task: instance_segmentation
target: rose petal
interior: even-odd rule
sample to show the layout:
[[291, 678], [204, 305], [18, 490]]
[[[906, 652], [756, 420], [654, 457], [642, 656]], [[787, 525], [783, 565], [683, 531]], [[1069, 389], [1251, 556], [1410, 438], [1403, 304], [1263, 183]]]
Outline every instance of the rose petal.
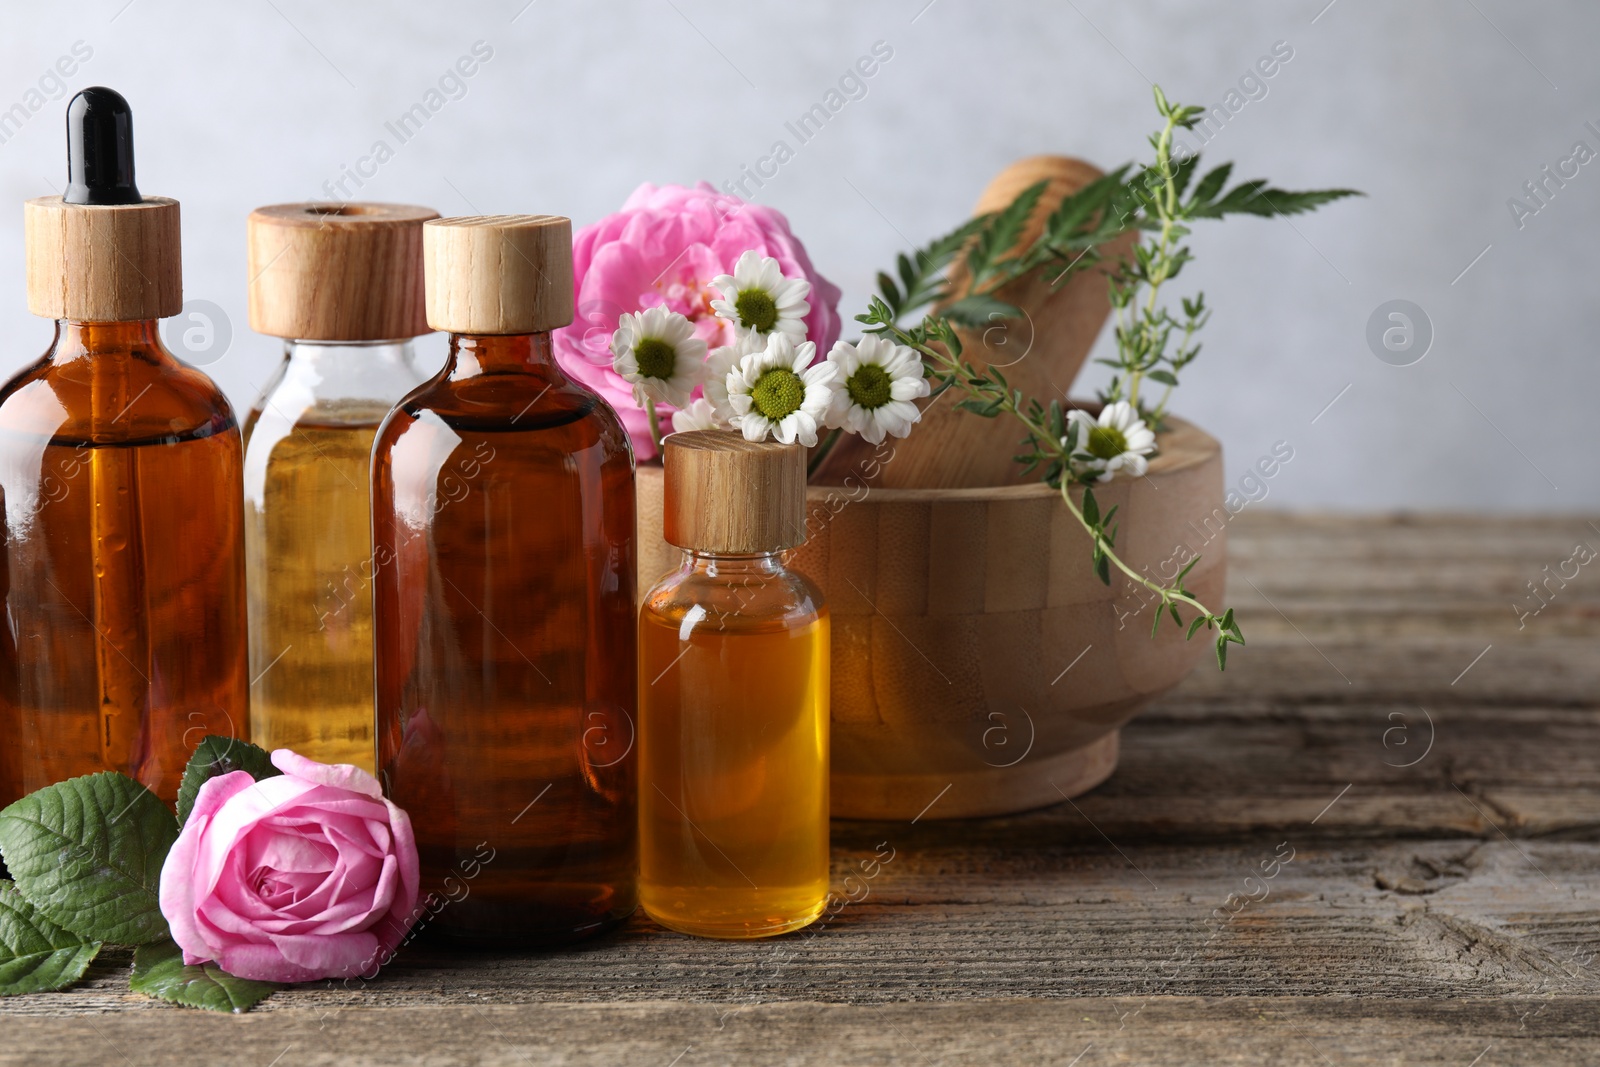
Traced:
[[186, 963], [200, 962], [215, 958], [214, 950], [206, 939], [205, 932], [195, 920], [195, 889], [194, 871], [205, 833], [218, 810], [231, 798], [255, 783], [250, 773], [241, 770], [214, 777], [201, 786], [188, 820], [164, 861], [159, 882], [158, 901], [174, 941], [184, 950]]
[[274, 751], [271, 755], [272, 763], [286, 775], [317, 784], [364, 794], [376, 798], [382, 798], [382, 789], [375, 777], [357, 766], [346, 764], [322, 764], [302, 756], [289, 749], [283, 748]]

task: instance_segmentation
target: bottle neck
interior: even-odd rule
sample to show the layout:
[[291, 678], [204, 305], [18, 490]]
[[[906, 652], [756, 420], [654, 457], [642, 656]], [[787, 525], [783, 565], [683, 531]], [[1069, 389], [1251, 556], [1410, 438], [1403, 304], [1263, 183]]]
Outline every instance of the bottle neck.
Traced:
[[285, 340], [284, 359], [274, 378], [268, 382], [258, 406], [286, 419], [299, 419], [314, 408], [322, 412], [319, 417], [360, 422], [380, 420], [390, 406], [423, 380], [416, 367], [413, 344], [410, 339], [378, 341], [345, 341]]
[[63, 319], [56, 321], [55, 339], [51, 351], [52, 361], [63, 362], [105, 354], [124, 354], [134, 351], [141, 351], [170, 360], [175, 359], [164, 347], [161, 341], [158, 321], [153, 319], [115, 322], [82, 322]]
[[451, 334], [445, 374], [450, 381], [460, 381], [488, 375], [511, 375], [522, 374], [546, 377], [560, 377], [560, 372], [554, 359], [552, 339], [549, 331], [531, 334], [507, 335], [481, 335]]
[[774, 576], [784, 571], [780, 552], [749, 554], [717, 554], [684, 548], [681, 567], [684, 573], [702, 575], [714, 578], [738, 578]]
[[397, 387], [402, 393], [418, 382], [413, 345], [410, 339], [378, 341], [343, 341], [289, 340], [285, 342], [286, 377], [308, 383], [318, 395], [359, 397], [364, 396], [389, 397]]
[[291, 361], [316, 365], [332, 370], [335, 360], [341, 365], [356, 365], [377, 368], [408, 365], [413, 357], [413, 345], [411, 339], [371, 341], [328, 341], [293, 339], [285, 341], [285, 357]]

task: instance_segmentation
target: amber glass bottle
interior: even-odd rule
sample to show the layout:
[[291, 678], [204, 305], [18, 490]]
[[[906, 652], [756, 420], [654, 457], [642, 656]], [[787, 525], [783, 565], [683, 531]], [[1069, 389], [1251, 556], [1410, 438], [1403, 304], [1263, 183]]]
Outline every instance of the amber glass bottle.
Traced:
[[255, 210], [248, 221], [251, 327], [286, 340], [283, 360], [247, 420], [245, 432], [245, 522], [250, 605], [251, 734], [265, 748], [287, 747], [316, 760], [374, 769], [370, 454], [378, 426], [395, 402], [422, 382], [409, 338], [428, 331], [423, 309], [422, 224], [438, 214], [426, 208], [374, 203], [276, 205]]
[[170, 803], [191, 750], [207, 733], [247, 736], [248, 711], [240, 434], [228, 401], [206, 375], [179, 362], [160, 342], [156, 320], [182, 309], [177, 202], [140, 196], [133, 184], [130, 116], [121, 96], [98, 87], [79, 94], [69, 107], [71, 175], [67, 196], [37, 199], [26, 204], [30, 311], [58, 321], [51, 351], [0, 388], [0, 484], [6, 521], [0, 529], [0, 585], [8, 615], [0, 640], [0, 804], [64, 778], [111, 769], [134, 776]]
[[428, 322], [452, 333], [445, 370], [401, 401], [378, 432], [372, 467], [378, 750], [380, 773], [390, 797], [412, 814], [426, 888], [446, 900], [432, 924], [450, 937], [486, 943], [558, 944], [594, 934], [622, 922], [636, 906], [634, 523], [632, 450], [619, 420], [597, 395], [567, 378], [553, 361], [549, 331], [572, 320], [570, 222], [541, 215], [431, 221], [424, 228]]
[[829, 621], [822, 595], [804, 576], [785, 568], [779, 553], [804, 541], [804, 451], [800, 446], [748, 442], [736, 434], [702, 431], [670, 435], [665, 441], [665, 537], [685, 551], [682, 566], [645, 595], [640, 614], [640, 901], [653, 919], [672, 929], [712, 938], [754, 938], [781, 934], [807, 925], [820, 915], [829, 891], [828, 723], [829, 719]]

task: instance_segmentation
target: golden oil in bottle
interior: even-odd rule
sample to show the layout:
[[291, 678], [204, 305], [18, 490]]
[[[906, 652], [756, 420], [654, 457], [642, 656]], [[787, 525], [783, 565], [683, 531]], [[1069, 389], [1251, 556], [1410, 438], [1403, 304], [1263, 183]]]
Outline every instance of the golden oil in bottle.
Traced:
[[819, 916], [827, 898], [829, 867], [828, 729], [829, 715], [829, 619], [821, 594], [804, 576], [785, 568], [779, 553], [804, 539], [804, 451], [798, 446], [746, 442], [740, 435], [705, 431], [670, 435], [665, 441], [665, 532], [667, 541], [685, 549], [684, 563], [645, 596], [640, 614], [640, 892], [642, 905], [654, 920], [673, 929], [706, 937], [755, 939], [805, 927]]
[[385, 204], [287, 204], [259, 209], [249, 217], [251, 324], [257, 331], [286, 338], [283, 360], [248, 419], [245, 436], [245, 523], [249, 584], [252, 738], [265, 748], [287, 747], [318, 761], [375, 769], [370, 454], [377, 428], [393, 403], [421, 382], [409, 337], [428, 331], [422, 311], [421, 225], [437, 214], [429, 209]]

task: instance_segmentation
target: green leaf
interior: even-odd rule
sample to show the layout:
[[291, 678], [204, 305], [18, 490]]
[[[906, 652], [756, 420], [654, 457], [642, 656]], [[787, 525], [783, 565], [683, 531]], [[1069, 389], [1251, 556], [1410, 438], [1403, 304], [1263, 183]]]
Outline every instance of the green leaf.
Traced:
[[1215, 199], [1225, 185], [1231, 173], [1233, 164], [1229, 162], [1218, 166], [1207, 173], [1196, 186], [1190, 201], [1191, 206], [1208, 204]]
[[1185, 639], [1187, 640], [1192, 639], [1195, 633], [1206, 620], [1205, 615], [1197, 615], [1192, 621], [1188, 628]]
[[200, 788], [208, 779], [239, 770], [248, 771], [257, 781], [281, 774], [271, 762], [269, 753], [258, 746], [234, 738], [217, 735], [206, 735], [196, 747], [184, 771], [177, 797], [177, 813], [180, 824], [187, 821]]
[[1178, 379], [1169, 371], [1162, 369], [1155, 369], [1147, 372], [1147, 377], [1152, 380], [1162, 384], [1174, 387], [1178, 385]]
[[1199, 155], [1191, 155], [1175, 165], [1173, 172], [1173, 181], [1176, 197], [1181, 198], [1191, 179], [1199, 161]]
[[54, 924], [29, 904], [11, 881], [0, 881], [0, 997], [61, 989], [79, 979], [102, 946], [100, 941], [86, 939]]
[[956, 323], [970, 327], [982, 327], [991, 325], [999, 320], [1018, 318], [1023, 314], [1020, 308], [984, 294], [975, 294], [957, 301], [944, 309], [945, 316]]
[[141, 945], [136, 951], [129, 986], [134, 991], [177, 1004], [219, 1012], [242, 1013], [280, 988], [277, 984], [243, 979], [228, 974], [214, 963], [192, 966], [184, 966], [180, 948], [170, 940]]
[[877, 275], [877, 279], [880, 292], [885, 300], [892, 305], [901, 303], [901, 297], [893, 279], [885, 272], [880, 271]]
[[1349, 189], [1334, 189], [1297, 192], [1270, 188], [1266, 179], [1256, 179], [1239, 184], [1213, 203], [1192, 205], [1186, 213], [1192, 218], [1220, 218], [1228, 214], [1250, 214], [1265, 217], [1300, 214], [1312, 211], [1324, 204], [1347, 197], [1365, 195], [1358, 191]]
[[[1125, 174], [1130, 167], [1124, 166], [1097, 179], [1062, 200], [1046, 219], [1041, 239], [1048, 247], [1046, 251], [1067, 259], [1075, 270], [1093, 264], [1094, 256], [1079, 256], [1081, 252], [1111, 239], [1127, 227], [1115, 213], [1116, 200], [1124, 195]], [[1068, 272], [1062, 271], [1054, 281], [1060, 285]]]
[[1095, 570], [1097, 575], [1105, 586], [1110, 586], [1110, 562], [1108, 556], [1101, 555], [1095, 563]]
[[[879, 321], [894, 322], [902, 315], [921, 307], [934, 303], [944, 295], [947, 283], [942, 273], [958, 252], [994, 217], [986, 213], [973, 218], [914, 253], [914, 264], [897, 262], [902, 281], [906, 287], [904, 294], [885, 294], [888, 302], [882, 310]], [[879, 278], [881, 284], [886, 275]], [[912, 267], [908, 276], [907, 267]]]
[[1002, 407], [1000, 399], [985, 399], [974, 397], [967, 397], [957, 402], [956, 406], [958, 410], [965, 410], [986, 418], [992, 418], [998, 415]]
[[113, 771], [68, 780], [36, 791], [0, 811], [0, 852], [22, 895], [49, 920], [81, 936], [101, 941], [136, 945], [166, 937], [169, 929], [157, 903], [161, 867], [178, 834], [178, 824], [160, 800], [140, 783]]
[[995, 262], [1013, 249], [1020, 239], [1029, 218], [1048, 185], [1048, 181], [1041, 180], [1025, 189], [1008, 206], [996, 213], [980, 233], [967, 253], [967, 266], [970, 277], [970, 285], [975, 288], [986, 279]]
[[1100, 522], [1100, 515], [1098, 503], [1091, 489], [1086, 489], [1083, 495], [1082, 512], [1085, 521], [1091, 526], [1097, 526]]
[[1216, 644], [1216, 657], [1219, 670], [1225, 671], [1226, 661], [1227, 642], [1223, 639], [1219, 637]]
[[915, 286], [917, 276], [910, 259], [902, 252], [897, 257], [897, 269], [901, 280], [909, 293]]

